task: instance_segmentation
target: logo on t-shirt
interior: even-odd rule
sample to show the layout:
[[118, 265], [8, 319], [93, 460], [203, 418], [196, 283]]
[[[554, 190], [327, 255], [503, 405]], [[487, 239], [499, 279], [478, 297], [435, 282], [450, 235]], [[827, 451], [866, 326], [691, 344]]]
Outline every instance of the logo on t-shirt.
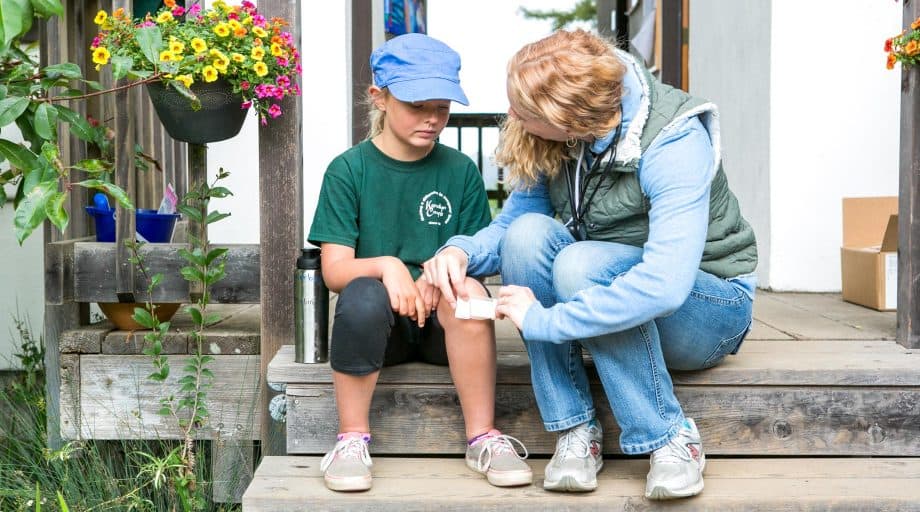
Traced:
[[419, 212], [420, 220], [430, 225], [445, 225], [450, 221], [452, 214], [452, 210], [451, 203], [445, 195], [436, 191], [431, 191], [423, 197], [419, 206]]

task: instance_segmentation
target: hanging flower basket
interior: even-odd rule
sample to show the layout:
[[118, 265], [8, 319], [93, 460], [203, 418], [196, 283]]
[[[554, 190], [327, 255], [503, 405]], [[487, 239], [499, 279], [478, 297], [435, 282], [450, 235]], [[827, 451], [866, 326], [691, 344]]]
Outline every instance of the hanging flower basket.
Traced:
[[188, 99], [173, 88], [161, 82], [152, 82], [147, 85], [149, 95], [160, 120], [171, 137], [178, 140], [196, 144], [203, 144], [225, 140], [237, 135], [242, 128], [248, 108], [242, 109], [243, 99], [240, 95], [234, 94], [232, 86], [228, 81], [221, 79], [211, 83], [201, 82], [193, 84], [190, 89], [198, 98], [202, 108], [194, 110]]

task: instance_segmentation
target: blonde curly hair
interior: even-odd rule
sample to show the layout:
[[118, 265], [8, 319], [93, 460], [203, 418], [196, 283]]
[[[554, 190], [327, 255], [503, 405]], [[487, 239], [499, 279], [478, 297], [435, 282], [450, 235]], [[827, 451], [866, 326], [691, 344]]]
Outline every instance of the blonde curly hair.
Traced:
[[[571, 31], [557, 31], [552, 35], [523, 47], [512, 58], [508, 65], [507, 88], [510, 102], [515, 112], [527, 118], [536, 118], [564, 131], [576, 139], [592, 136], [600, 138], [611, 132], [621, 121], [620, 107], [626, 66], [615, 56], [613, 44], [600, 37], [581, 30]], [[496, 162], [507, 170], [509, 183], [527, 186], [534, 184], [541, 174], [550, 178], [556, 175], [564, 161], [573, 157], [572, 150], [563, 142], [546, 140], [525, 131], [521, 121], [509, 115], [502, 124], [500, 140], [496, 153]]]

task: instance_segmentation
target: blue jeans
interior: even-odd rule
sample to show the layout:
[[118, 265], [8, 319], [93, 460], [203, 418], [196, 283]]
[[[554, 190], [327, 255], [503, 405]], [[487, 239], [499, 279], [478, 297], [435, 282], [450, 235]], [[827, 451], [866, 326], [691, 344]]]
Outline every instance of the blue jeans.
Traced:
[[[620, 447], [625, 454], [648, 453], [666, 444], [679, 430], [685, 416], [675, 395], [668, 369], [695, 370], [716, 366], [728, 354], [736, 352], [752, 323], [752, 301], [740, 285], [700, 270], [687, 301], [673, 313], [634, 328], [593, 338], [559, 344], [535, 341], [525, 343], [531, 363], [532, 384], [545, 428], [549, 431], [564, 430], [595, 418], [595, 410], [582, 357], [582, 347], [589, 351], [620, 430]], [[501, 272], [503, 283], [529, 287], [545, 307], [567, 301], [580, 290], [597, 285], [606, 286], [641, 260], [643, 249], [618, 243], [594, 241], [575, 242], [565, 227], [556, 220], [540, 214], [524, 214], [510, 225], [501, 243]]]

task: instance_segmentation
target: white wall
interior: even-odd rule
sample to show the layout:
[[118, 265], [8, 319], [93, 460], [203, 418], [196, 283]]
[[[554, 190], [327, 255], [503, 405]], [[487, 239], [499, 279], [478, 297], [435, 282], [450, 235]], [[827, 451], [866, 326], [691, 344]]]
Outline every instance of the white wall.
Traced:
[[[303, 26], [300, 46], [304, 60], [304, 74], [301, 81], [304, 116], [303, 130], [304, 152], [303, 176], [304, 192], [304, 237], [308, 232], [315, 207], [323, 174], [329, 162], [348, 147], [348, 76], [349, 40], [347, 18], [347, 2], [301, 2]], [[210, 239], [216, 243], [259, 243], [259, 174], [258, 120], [253, 116], [247, 120], [239, 135], [230, 140], [209, 145], [208, 156], [209, 175], [211, 180], [221, 166], [232, 174], [225, 185], [236, 195], [213, 203], [213, 207], [232, 214], [230, 218], [212, 225], [209, 230]]]
[[723, 147], [723, 165], [733, 192], [737, 195], [743, 213], [756, 233], [760, 257], [757, 273], [761, 284], [769, 282], [771, 237], [770, 232], [770, 125], [770, 2], [762, 0], [694, 0], [690, 2], [689, 71], [691, 93], [716, 103], [720, 109]]
[[841, 198], [849, 196], [898, 195], [899, 71], [886, 71], [883, 40], [901, 30], [901, 3], [866, 0], [837, 1], [749, 0], [695, 0], [691, 3], [690, 70], [691, 91], [716, 101], [722, 109], [726, 167], [745, 214], [756, 229], [760, 251], [760, 286], [777, 290], [840, 291]]
[[[21, 247], [16, 239], [13, 226], [14, 212], [10, 201], [0, 211], [0, 247], [2, 251], [0, 258], [0, 371], [18, 366], [12, 359], [19, 346], [20, 340], [13, 321], [14, 315], [31, 324], [32, 332], [36, 337], [42, 332], [43, 323], [44, 279], [43, 270], [42, 231], [40, 227]], [[4, 192], [0, 187], [0, 194]]]

